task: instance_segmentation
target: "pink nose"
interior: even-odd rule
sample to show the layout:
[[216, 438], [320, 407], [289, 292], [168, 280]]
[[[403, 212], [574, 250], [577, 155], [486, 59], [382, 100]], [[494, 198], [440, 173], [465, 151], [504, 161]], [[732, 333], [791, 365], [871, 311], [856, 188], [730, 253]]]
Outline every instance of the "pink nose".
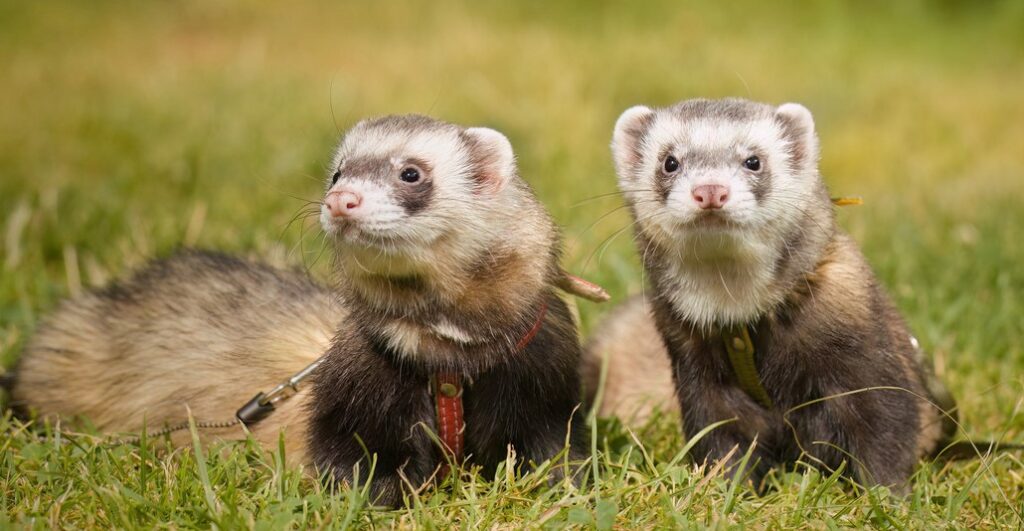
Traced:
[[346, 217], [351, 215], [361, 204], [361, 196], [355, 192], [342, 190], [344, 191], [333, 191], [328, 194], [325, 199], [325, 203], [332, 217]]
[[693, 188], [691, 193], [693, 198], [701, 209], [721, 209], [727, 201], [729, 197], [729, 188], [721, 185], [702, 185]]

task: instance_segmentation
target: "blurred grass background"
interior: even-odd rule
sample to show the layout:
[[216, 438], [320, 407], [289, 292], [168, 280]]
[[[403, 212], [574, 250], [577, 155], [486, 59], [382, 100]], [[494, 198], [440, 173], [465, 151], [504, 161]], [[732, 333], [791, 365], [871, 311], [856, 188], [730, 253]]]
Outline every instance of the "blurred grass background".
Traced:
[[[684, 98], [738, 96], [772, 102], [799, 101], [814, 111], [823, 148], [821, 168], [835, 195], [863, 195], [866, 205], [843, 210], [840, 223], [856, 237], [960, 401], [965, 426], [972, 436], [1021, 438], [1024, 344], [1024, 210], [1024, 3], [1015, 1], [799, 2], [565, 2], [313, 2], [263, 3], [223, 1], [137, 2], [0, 2], [0, 230], [0, 361], [10, 368], [35, 322], [63, 296], [105, 281], [150, 257], [187, 244], [312, 264], [321, 250], [315, 225], [305, 232], [288, 222], [306, 200], [320, 197], [325, 166], [340, 132], [365, 116], [416, 111], [467, 125], [490, 125], [508, 134], [517, 150], [521, 172], [564, 227], [567, 267], [605, 285], [618, 300], [641, 289], [640, 269], [628, 232], [612, 237], [629, 222], [624, 209], [598, 219], [622, 204], [615, 196], [579, 203], [616, 188], [608, 146], [615, 117], [632, 104], [667, 105]], [[1020, 517], [1024, 492], [1018, 459], [971, 494], [972, 510], [957, 515], [959, 525], [993, 524], [993, 513]], [[585, 331], [609, 308], [581, 303]], [[679, 445], [669, 429], [654, 444]]]

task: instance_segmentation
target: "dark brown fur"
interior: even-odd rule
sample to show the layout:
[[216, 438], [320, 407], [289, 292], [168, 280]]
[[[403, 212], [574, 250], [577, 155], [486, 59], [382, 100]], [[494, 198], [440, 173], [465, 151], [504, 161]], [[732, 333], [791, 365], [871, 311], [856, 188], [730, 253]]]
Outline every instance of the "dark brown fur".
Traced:
[[[375, 338], [377, 329], [371, 320], [354, 319], [340, 331], [317, 378], [309, 410], [312, 417], [310, 445], [315, 464], [322, 469], [332, 470], [338, 482], [354, 483], [357, 464], [360, 484], [366, 482], [372, 461], [363, 446], [376, 456], [372, 496], [381, 504], [394, 504], [400, 500], [403, 476], [415, 487], [423, 483], [443, 460], [429, 433], [436, 430], [434, 404], [429, 389], [429, 378], [436, 369], [457, 369], [469, 382], [463, 393], [466, 428], [466, 452], [471, 462], [483, 466], [487, 474], [506, 458], [510, 444], [520, 463], [539, 463], [560, 453], [569, 435], [572, 441], [571, 460], [582, 457], [580, 415], [572, 416], [579, 402], [576, 368], [579, 352], [574, 323], [565, 303], [549, 288], [538, 295], [549, 305], [542, 329], [521, 353], [506, 343], [488, 345], [468, 354], [464, 363], [454, 358], [438, 362], [405, 360]], [[535, 309], [505, 324], [497, 312], [487, 321], [507, 333], [509, 337], [522, 337], [537, 315]], [[483, 355], [488, 363], [476, 363], [473, 354]]]
[[[712, 462], [725, 456], [735, 445], [743, 451], [756, 439], [754, 478], [756, 484], [770, 467], [802, 459], [835, 471], [845, 460], [861, 483], [902, 486], [919, 458], [929, 456], [949, 433], [938, 433], [944, 417], [921, 400], [934, 401], [902, 318], [875, 281], [852, 241], [837, 232], [817, 267], [805, 277], [807, 282], [794, 285], [787, 302], [751, 326], [759, 376], [776, 407], [766, 410], [739, 387], [726, 355], [720, 329], [701, 333], [681, 319], [661, 297], [652, 298], [654, 319], [668, 346], [686, 433], [693, 435], [714, 421], [737, 419], [711, 432], [694, 446], [694, 455]], [[646, 264], [657, 292], [662, 258], [651, 252]], [[871, 388], [894, 387], [900, 390]]]

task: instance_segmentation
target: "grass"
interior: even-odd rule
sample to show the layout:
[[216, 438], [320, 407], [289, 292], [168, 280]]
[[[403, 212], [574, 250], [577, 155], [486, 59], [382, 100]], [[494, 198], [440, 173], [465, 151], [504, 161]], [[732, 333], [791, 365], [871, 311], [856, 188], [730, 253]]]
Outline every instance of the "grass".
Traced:
[[[964, 430], [974, 438], [1023, 439], [1024, 351], [1024, 209], [1024, 100], [1024, 8], [1017, 2], [794, 3], [782, 5], [655, 2], [640, 7], [609, 2], [545, 3], [305, 3], [261, 5], [237, 2], [0, 2], [0, 64], [5, 64], [0, 122], [0, 361], [9, 368], [35, 323], [62, 298], [123, 273], [146, 258], [186, 244], [302, 262], [325, 275], [315, 228], [285, 227], [306, 198], [316, 198], [337, 132], [365, 115], [413, 111], [504, 130], [517, 148], [521, 171], [564, 227], [567, 267], [605, 285], [618, 300], [641, 289], [642, 275], [628, 232], [613, 236], [630, 222], [620, 205], [614, 196], [582, 202], [615, 189], [607, 143], [617, 114], [633, 103], [666, 104], [686, 97], [739, 95], [767, 101], [801, 101], [814, 110], [823, 146], [822, 170], [835, 194], [864, 196], [866, 205], [842, 211], [840, 222], [858, 240], [961, 403]], [[757, 498], [737, 478], [703, 474], [686, 461], [676, 419], [659, 418], [632, 433], [609, 419], [595, 425], [591, 474], [583, 489], [547, 484], [537, 474], [474, 477], [420, 493], [408, 509], [372, 511], [358, 489], [333, 494], [280, 459], [245, 442], [162, 451], [162, 441], [107, 446], [91, 434], [37, 436], [9, 419], [0, 420], [0, 527], [346, 527], [663, 527], [1020, 527], [1024, 521], [1024, 468], [1018, 454], [948, 466], [923, 464], [906, 499], [856, 489], [837, 478], [805, 470], [779, 476], [774, 491]], [[610, 307], [580, 303], [585, 332]]]

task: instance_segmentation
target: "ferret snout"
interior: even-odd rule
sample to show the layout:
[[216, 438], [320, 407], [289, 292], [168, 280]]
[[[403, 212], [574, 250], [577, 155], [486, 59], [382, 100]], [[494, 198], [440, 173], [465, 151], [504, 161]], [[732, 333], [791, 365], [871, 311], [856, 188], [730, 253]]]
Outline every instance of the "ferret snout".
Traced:
[[721, 209], [729, 199], [729, 187], [721, 185], [700, 185], [692, 188], [691, 194], [695, 202], [702, 210]]
[[334, 190], [327, 194], [325, 200], [325, 204], [333, 218], [345, 217], [349, 217], [359, 208], [362, 203], [362, 196], [356, 192], [347, 190]]

